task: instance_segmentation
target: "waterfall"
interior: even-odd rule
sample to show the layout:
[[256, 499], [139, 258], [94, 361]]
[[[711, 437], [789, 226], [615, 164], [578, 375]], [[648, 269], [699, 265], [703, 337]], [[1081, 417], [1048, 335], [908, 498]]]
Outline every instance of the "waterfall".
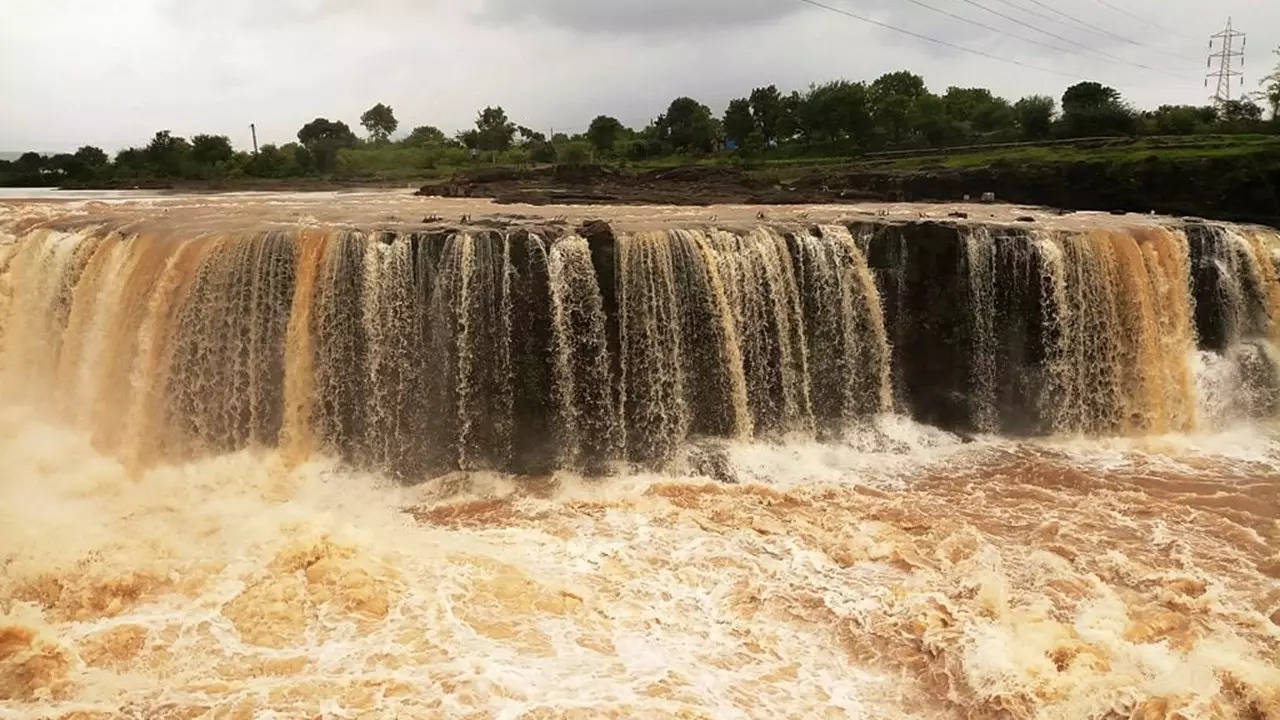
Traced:
[[1280, 411], [1280, 233], [1271, 230], [1217, 224], [1198, 227], [1193, 236], [1198, 258], [1195, 268], [1196, 321], [1201, 330], [1202, 344], [1224, 356], [1231, 367], [1228, 377], [1234, 378], [1230, 392], [1238, 412], [1250, 417], [1273, 415]]
[[135, 466], [250, 447], [280, 447], [293, 463], [320, 451], [412, 480], [452, 469], [500, 469], [541, 474], [563, 466], [597, 473], [614, 459], [661, 467], [697, 438], [749, 439], [799, 431], [831, 439], [860, 419], [898, 410], [944, 426], [988, 432], [1131, 434], [1185, 431], [1198, 427], [1205, 385], [1197, 382], [1196, 346], [1233, 364], [1218, 374], [1252, 387], [1249, 413], [1280, 411], [1280, 237], [1265, 229], [1223, 225], [1055, 230], [960, 224], [885, 222], [805, 227], [683, 228], [597, 234], [526, 229], [408, 232], [308, 228], [246, 233], [147, 231], [107, 225], [31, 229], [0, 246], [0, 375], [10, 395], [89, 429], [96, 444]]
[[796, 279], [786, 241], [781, 235], [767, 228], [760, 228], [746, 234], [714, 233], [710, 243], [736, 333], [743, 386], [752, 427], [762, 431], [804, 429], [812, 426], [809, 384], [800, 300]]
[[[1064, 433], [1136, 433], [1182, 431], [1195, 426], [1195, 400], [1190, 358], [1196, 343], [1191, 307], [1189, 251], [1185, 234], [1163, 230], [1097, 230], [1084, 233], [995, 231], [980, 226], [966, 231], [962, 258], [972, 340], [969, 360], [973, 426], [987, 432], [1013, 429], [1001, 426], [1001, 408], [1016, 405], [1043, 430]], [[1020, 413], [1003, 414], [1006, 422]]]
[[552, 344], [557, 423], [556, 428], [559, 460], [568, 466], [595, 467], [616, 455], [621, 444], [620, 427], [611, 392], [611, 371], [603, 300], [593, 267], [587, 241], [577, 236], [569, 236], [556, 242], [551, 249], [549, 278], [551, 296]]

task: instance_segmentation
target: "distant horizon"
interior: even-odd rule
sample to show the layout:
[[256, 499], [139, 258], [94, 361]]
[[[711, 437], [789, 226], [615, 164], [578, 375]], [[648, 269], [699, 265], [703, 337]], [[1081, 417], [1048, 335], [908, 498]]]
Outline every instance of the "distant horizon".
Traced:
[[[175, 136], [188, 138], [201, 134], [221, 135], [214, 131], [197, 129], [191, 132], [178, 132], [171, 126], [162, 126], [139, 134], [139, 138], [127, 144], [116, 146], [97, 145], [91, 142], [79, 142], [56, 149], [18, 149], [0, 150], [0, 160], [12, 161], [28, 152], [36, 152], [43, 156], [71, 153], [86, 145], [97, 147], [113, 157], [119, 152], [127, 149], [145, 147], [158, 131], [169, 130]], [[393, 142], [405, 139], [416, 126], [432, 125], [440, 129], [449, 139], [473, 126], [467, 125], [453, 130], [426, 122], [396, 118], [400, 120], [398, 130], [389, 137]], [[1211, 98], [1199, 103], [1162, 102], [1149, 106], [1134, 103], [1127, 97], [1123, 97], [1138, 114], [1154, 110], [1161, 106], [1190, 105], [1204, 107], [1215, 105]], [[237, 142], [238, 135], [226, 135], [235, 149], [247, 152], [252, 150], [251, 134], [247, 124], [245, 130], [246, 142]], [[555, 132], [571, 135], [584, 133], [592, 118], [585, 118], [580, 126], [570, 125], [554, 128]], [[344, 122], [355, 131], [361, 132], [359, 121], [352, 122], [339, 115], [322, 113], [314, 117]], [[298, 141], [296, 135], [283, 140], [265, 140], [259, 131], [257, 141], [258, 146], [271, 145], [279, 146]], [[1044, 93], [1053, 99], [1056, 107], [1055, 114], [1060, 116], [1062, 94], [1070, 83], [1066, 83], [1058, 92]], [[663, 105], [646, 123], [628, 123], [623, 119], [623, 125], [638, 131], [667, 109]], [[713, 117], [722, 118], [726, 111], [709, 104]], [[928, 84], [928, 77], [924, 77], [928, 91], [941, 94], [945, 89]], [[995, 94], [1012, 103], [1021, 98]], [[617, 117], [605, 108], [596, 114]], [[980, 84], [970, 83], [957, 86], [983, 88]], [[298, 129], [315, 118], [309, 117], [299, 123]], [[803, 88], [779, 88], [784, 93]], [[1256, 98], [1239, 98], [1262, 105]], [[841, 78], [855, 82], [869, 82], [869, 79], [856, 80]], [[749, 88], [740, 94], [745, 96], [750, 92]], [[518, 124], [523, 125], [516, 117], [512, 119]], [[769, 83], [762, 83], [752, 87], [761, 87]], [[696, 101], [703, 102], [700, 98], [693, 96]], [[819, 84], [823, 81], [815, 81], [811, 84]], [[496, 104], [500, 107], [507, 107], [501, 103]]]
[[[771, 84], [787, 92], [837, 78], [868, 80], [902, 68], [923, 76], [936, 93], [950, 86], [984, 87], [1011, 101], [1037, 93], [1059, 98], [1064, 87], [1088, 79], [1116, 88], [1137, 108], [1207, 103], [1214, 90], [1203, 85], [1209, 37], [1233, 16], [1236, 29], [1249, 33], [1243, 85], [1233, 86], [1233, 96], [1258, 89], [1258, 79], [1276, 63], [1271, 51], [1280, 45], [1280, 2], [1226, 0], [1209, 6], [1189, 0], [1061, 0], [1050, 17], [1021, 1], [995, 14], [984, 3], [967, 4], [948, 16], [894, 0], [826, 0], [824, 8], [796, 0], [665, 0], [601, 2], [594, 0], [440, 0], [426, 5], [406, 0], [372, 0], [358, 5], [330, 0], [290, 0], [265, 6], [248, 0], [132, 0], [75, 7], [43, 0], [6, 0], [7, 21], [0, 29], [0, 96], [9, 101], [0, 119], [0, 145], [7, 151], [71, 152], [85, 143], [112, 152], [146, 142], [157, 129], [186, 137], [201, 133], [227, 136], [239, 150], [251, 148], [249, 123], [256, 123], [259, 145], [291, 143], [299, 127], [319, 116], [355, 125], [361, 111], [379, 101], [393, 107], [404, 128], [429, 124], [450, 133], [470, 126], [477, 109], [500, 103], [515, 122], [532, 128], [581, 131], [596, 114], [611, 115], [630, 127], [642, 127], [678, 96], [693, 97], [721, 115], [731, 99]], [[77, 50], [73, 53], [49, 53], [49, 36]]]

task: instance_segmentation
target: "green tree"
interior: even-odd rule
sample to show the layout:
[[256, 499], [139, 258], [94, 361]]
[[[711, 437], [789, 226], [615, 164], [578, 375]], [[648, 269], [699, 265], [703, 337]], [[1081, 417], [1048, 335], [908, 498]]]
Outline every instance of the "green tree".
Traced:
[[503, 108], [498, 107], [487, 107], [480, 111], [475, 122], [476, 126], [475, 134], [473, 138], [474, 148], [495, 153], [506, 150], [510, 147], [517, 128], [515, 124], [509, 120]]
[[145, 153], [147, 164], [150, 170], [158, 175], [166, 177], [182, 177], [191, 158], [192, 146], [185, 138], [173, 136], [169, 130], [163, 130], [156, 133], [145, 149]]
[[129, 176], [137, 176], [143, 174], [146, 169], [146, 160], [145, 151], [137, 148], [127, 148], [117, 152], [114, 161], [114, 165], [117, 173]]
[[90, 146], [82, 146], [76, 151], [75, 155], [76, 159], [86, 167], [95, 169], [104, 167], [108, 164], [109, 159], [106, 153], [98, 147]]
[[350, 147], [356, 144], [357, 138], [347, 125], [340, 121], [331, 121], [325, 118], [317, 118], [302, 127], [297, 134], [298, 140], [309, 151], [316, 169], [322, 172], [332, 171], [336, 166], [338, 151], [343, 148]]
[[777, 131], [779, 139], [789, 140], [794, 139], [798, 135], [804, 135], [807, 139], [808, 135], [801, 121], [801, 111], [804, 104], [804, 98], [799, 92], [793, 91], [782, 98], [780, 106], [781, 107]]
[[[765, 143], [773, 143], [784, 137], [785, 111], [783, 98], [775, 84], [770, 86], [753, 89], [749, 98], [750, 112], [756, 128], [761, 134]], [[728, 123], [726, 118], [726, 133], [728, 130]]]
[[1156, 110], [1143, 113], [1144, 132], [1161, 135], [1187, 135], [1205, 131], [1210, 126], [1218, 121], [1218, 110], [1212, 106], [1162, 105]]
[[1066, 135], [1074, 137], [1111, 134], [1132, 134], [1136, 129], [1136, 114], [1123, 100], [1119, 92], [1113, 88], [1094, 82], [1081, 82], [1067, 89], [1062, 97], [1063, 124]]
[[893, 95], [898, 95], [913, 99], [923, 96], [927, 91], [923, 77], [905, 70], [884, 74], [873, 82], [870, 89], [875, 99]]
[[1119, 91], [1111, 87], [1090, 81], [1078, 83], [1068, 88], [1063, 94], [1062, 103], [1064, 113], [1075, 112], [1103, 107], [1118, 104], [1122, 101]]
[[[518, 147], [526, 153], [525, 160], [535, 163], [551, 163], [557, 160], [557, 152], [556, 145], [548, 141], [545, 134], [525, 126], [517, 126], [516, 133], [519, 137]], [[566, 137], [561, 143], [567, 145], [568, 141]]]
[[295, 142], [284, 144], [279, 150], [293, 161], [292, 165], [295, 170], [296, 174], [305, 174], [309, 172], [313, 169], [313, 160], [311, 152], [304, 146]]
[[322, 141], [335, 141], [345, 148], [355, 144], [357, 138], [347, 125], [340, 121], [331, 121], [325, 118], [317, 118], [302, 127], [297, 134], [298, 140], [306, 147]]
[[565, 164], [579, 165], [584, 164], [590, 161], [592, 146], [586, 142], [576, 141], [565, 145], [563, 151], [558, 154], [558, 161]]
[[1252, 101], [1244, 99], [1223, 101], [1218, 109], [1222, 122], [1227, 124], [1246, 127], [1261, 121], [1263, 113], [1263, 109]]
[[83, 177], [87, 170], [75, 157], [73, 154], [65, 153], [58, 153], [47, 159], [46, 166], [55, 172], [63, 176], [72, 178]]
[[404, 144], [412, 146], [442, 145], [447, 143], [447, 138], [443, 132], [436, 127], [427, 125], [415, 127], [403, 141]]
[[989, 133], [1013, 128], [1015, 124], [1015, 111], [1007, 100], [993, 95], [990, 90], [983, 88], [961, 88], [953, 86], [949, 88], [943, 99], [947, 116], [956, 123], [962, 123], [970, 133]]
[[678, 151], [699, 153], [712, 151], [717, 139], [718, 128], [709, 108], [689, 97], [680, 97], [671, 103], [666, 113], [660, 115], [655, 124], [658, 132], [658, 138]]
[[541, 142], [547, 142], [545, 134], [522, 125], [516, 127], [516, 134], [520, 137], [519, 145], [529, 145]]
[[739, 98], [731, 101], [726, 109], [723, 122], [726, 137], [731, 140], [741, 148], [745, 147], [748, 136], [757, 129], [748, 98]]
[[1046, 138], [1050, 135], [1056, 108], [1056, 102], [1052, 97], [1043, 95], [1032, 95], [1020, 99], [1014, 106], [1013, 110], [1018, 128], [1024, 138], [1033, 140]]
[[362, 125], [368, 132], [374, 141], [380, 143], [386, 142], [399, 125], [394, 115], [392, 108], [382, 103], [378, 103], [361, 114], [360, 120]]
[[898, 71], [883, 75], [871, 84], [869, 93], [876, 128], [887, 136], [892, 142], [901, 142], [905, 140], [912, 129], [915, 102], [927, 93], [923, 78], [907, 71]]
[[24, 174], [38, 174], [46, 167], [46, 160], [41, 154], [34, 152], [25, 152], [15, 161], [14, 166], [17, 171]]
[[872, 133], [873, 124], [868, 87], [864, 84], [841, 80], [812, 86], [805, 96], [799, 112], [805, 133], [811, 139], [859, 145], [865, 145]]
[[[1259, 98], [1269, 106], [1273, 122], [1280, 126], [1280, 60], [1275, 69], [1260, 81], [1262, 89], [1258, 94]], [[1280, 59], [1280, 48], [1273, 52]]]
[[556, 161], [557, 157], [557, 152], [555, 146], [543, 138], [534, 140], [527, 144], [529, 151], [529, 158], [531, 162], [538, 163], [551, 163]]
[[948, 107], [945, 99], [931, 93], [925, 93], [915, 99], [911, 106], [910, 119], [911, 130], [929, 145], [936, 147], [959, 144], [964, 141], [968, 133], [969, 124], [958, 121], [948, 113]]
[[284, 170], [287, 163], [286, 155], [275, 144], [264, 144], [250, 161], [246, 169], [247, 174], [257, 177], [280, 177], [284, 175]]
[[51, 170], [61, 176], [61, 179], [83, 181], [92, 178], [101, 166], [90, 166], [79, 154], [61, 153], [46, 159], [46, 168]]
[[625, 132], [625, 128], [620, 121], [610, 116], [600, 115], [593, 119], [588, 128], [586, 135], [588, 140], [597, 151], [603, 153], [611, 152], [615, 145]]
[[192, 141], [192, 156], [196, 163], [206, 166], [213, 166], [219, 163], [228, 163], [234, 155], [234, 151], [227, 136], [202, 134], [193, 136]]

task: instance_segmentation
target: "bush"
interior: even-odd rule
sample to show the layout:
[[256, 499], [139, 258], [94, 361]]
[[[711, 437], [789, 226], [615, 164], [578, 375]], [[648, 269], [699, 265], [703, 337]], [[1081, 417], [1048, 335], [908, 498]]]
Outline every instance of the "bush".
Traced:
[[623, 153], [626, 158], [633, 161], [643, 161], [649, 157], [648, 150], [648, 143], [643, 140], [635, 140], [627, 143], [623, 149]]
[[588, 143], [582, 142], [572, 142], [565, 144], [558, 154], [558, 163], [565, 164], [579, 165], [590, 163], [592, 156], [592, 148]]

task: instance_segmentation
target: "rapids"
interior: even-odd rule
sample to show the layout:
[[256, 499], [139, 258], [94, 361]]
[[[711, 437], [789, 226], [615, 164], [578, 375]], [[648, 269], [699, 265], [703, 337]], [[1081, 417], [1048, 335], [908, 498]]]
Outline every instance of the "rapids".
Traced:
[[0, 718], [586, 718], [591, 717], [1280, 718], [1280, 235], [1264, 228], [1088, 214], [1060, 217], [1000, 206], [831, 208], [530, 208], [360, 193], [310, 196], [254, 194], [0, 203]]

